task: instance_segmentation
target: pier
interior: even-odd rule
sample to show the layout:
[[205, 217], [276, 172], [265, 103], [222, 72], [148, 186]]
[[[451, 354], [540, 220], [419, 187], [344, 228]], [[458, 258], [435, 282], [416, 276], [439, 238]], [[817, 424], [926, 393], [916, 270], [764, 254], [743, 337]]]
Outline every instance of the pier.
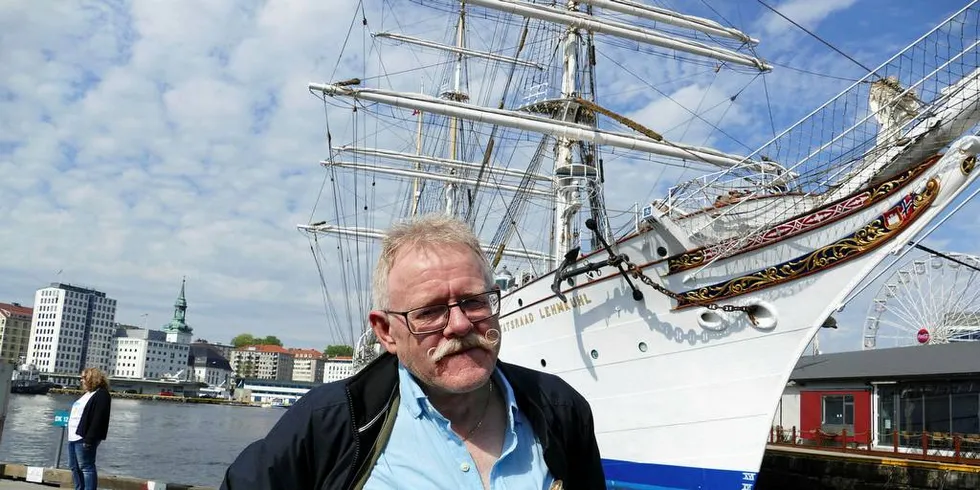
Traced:
[[952, 454], [920, 453], [881, 450], [868, 445], [862, 446], [843, 444], [838, 447], [796, 444], [791, 442], [775, 443], [770, 442], [767, 447], [755, 490], [822, 490], [860, 488], [870, 490], [902, 489], [911, 490], [974, 490], [980, 488], [980, 459], [973, 453], [964, 454], [958, 451]]
[[[21, 464], [5, 463], [0, 462], [0, 490], [22, 490], [41, 489], [54, 487], [72, 487], [71, 472], [65, 469], [30, 467]], [[104, 475], [100, 474], [98, 488], [106, 490], [216, 490], [212, 487], [196, 486], [176, 483], [153, 481], [138, 478]]]

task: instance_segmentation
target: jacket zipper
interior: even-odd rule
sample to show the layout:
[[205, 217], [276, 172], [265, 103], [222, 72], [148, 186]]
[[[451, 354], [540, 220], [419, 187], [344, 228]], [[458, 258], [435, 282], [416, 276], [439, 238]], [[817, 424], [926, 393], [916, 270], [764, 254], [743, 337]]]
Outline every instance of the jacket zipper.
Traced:
[[359, 469], [358, 461], [360, 450], [360, 433], [358, 429], [354, 409], [352, 396], [348, 387], [345, 387], [345, 393], [346, 393], [351, 420], [351, 424], [354, 440], [354, 454], [353, 463], [350, 470], [354, 473], [347, 478], [349, 482], [347, 486], [348, 490], [356, 482], [358, 477], [357, 473]]

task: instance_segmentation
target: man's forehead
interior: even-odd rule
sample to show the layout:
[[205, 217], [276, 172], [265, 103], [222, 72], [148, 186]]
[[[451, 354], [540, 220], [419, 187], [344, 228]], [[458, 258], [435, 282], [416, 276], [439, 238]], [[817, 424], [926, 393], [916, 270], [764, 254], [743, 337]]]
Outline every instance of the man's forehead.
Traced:
[[[464, 244], [442, 243], [419, 243], [417, 244], [410, 244], [398, 249], [393, 257], [391, 270], [394, 270], [408, 264], [414, 263], [413, 259], [420, 257], [437, 256], [444, 256], [445, 252], [450, 251], [472, 252]], [[471, 261], [477, 258], [472, 256]], [[409, 257], [408, 261], [404, 260]]]

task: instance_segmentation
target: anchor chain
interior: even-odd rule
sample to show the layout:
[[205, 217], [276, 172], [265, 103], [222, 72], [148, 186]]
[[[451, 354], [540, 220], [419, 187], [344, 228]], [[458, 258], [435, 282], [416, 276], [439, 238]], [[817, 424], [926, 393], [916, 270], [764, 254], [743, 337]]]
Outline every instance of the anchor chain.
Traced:
[[[683, 296], [670, 290], [654, 281], [642, 272], [638, 265], [626, 260], [625, 264], [633, 277], [638, 279], [645, 284], [651, 287], [657, 291], [673, 299], [680, 301], [685, 300]], [[728, 312], [737, 311], [741, 311], [746, 313], [752, 323], [756, 324], [754, 313], [757, 308], [753, 305], [749, 305], [741, 306], [728, 304], [724, 305], [708, 302], [695, 302], [694, 304], [703, 306], [710, 310], [720, 310]]]

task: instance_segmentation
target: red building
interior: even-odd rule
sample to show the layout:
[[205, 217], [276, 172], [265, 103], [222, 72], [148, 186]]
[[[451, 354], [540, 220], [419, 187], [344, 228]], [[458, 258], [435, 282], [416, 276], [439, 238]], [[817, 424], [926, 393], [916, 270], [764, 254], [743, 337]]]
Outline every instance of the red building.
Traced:
[[812, 440], [840, 439], [846, 433], [848, 440], [866, 444], [870, 441], [872, 416], [871, 403], [871, 388], [862, 389], [817, 389], [800, 391], [800, 419], [799, 434], [802, 439]]
[[961, 444], [964, 451], [980, 451], [980, 341], [827, 354], [802, 357], [793, 372], [776, 412], [773, 424], [788, 433], [795, 431], [800, 442], [817, 444], [832, 441], [840, 445], [846, 433], [847, 441], [890, 449], [898, 446], [921, 451], [924, 440], [930, 449], [952, 449], [955, 443]]

